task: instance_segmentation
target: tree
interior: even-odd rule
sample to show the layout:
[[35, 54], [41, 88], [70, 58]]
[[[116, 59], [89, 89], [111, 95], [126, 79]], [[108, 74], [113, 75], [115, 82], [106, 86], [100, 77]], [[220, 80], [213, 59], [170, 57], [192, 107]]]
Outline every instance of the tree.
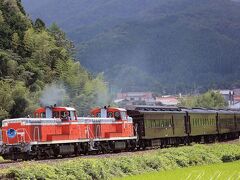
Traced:
[[20, 43], [19, 37], [17, 33], [14, 33], [12, 36], [12, 45], [14, 52], [17, 52], [18, 47]]
[[39, 31], [46, 29], [45, 28], [45, 23], [39, 18], [37, 18], [34, 24], [35, 29]]
[[215, 92], [211, 90], [201, 95], [197, 96], [186, 97], [181, 99], [180, 106], [191, 107], [196, 107], [213, 108], [223, 108], [227, 107], [227, 103], [224, 98], [219, 92]]
[[0, 11], [0, 24], [3, 24], [4, 23], [4, 19], [1, 9]]
[[74, 47], [73, 43], [66, 38], [66, 34], [58, 27], [56, 23], [53, 23], [49, 28], [49, 30], [50, 34], [54, 37], [56, 41], [56, 45], [59, 47], [61, 47], [65, 49], [66, 51], [67, 49], [68, 55], [72, 55], [74, 52]]

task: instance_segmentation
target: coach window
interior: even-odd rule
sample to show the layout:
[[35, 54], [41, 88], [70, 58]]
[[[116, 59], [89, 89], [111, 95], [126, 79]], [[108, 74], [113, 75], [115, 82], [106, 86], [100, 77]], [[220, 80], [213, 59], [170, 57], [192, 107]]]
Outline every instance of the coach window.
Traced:
[[161, 127], [164, 127], [164, 123], [162, 119], [161, 122]]
[[159, 127], [160, 127], [160, 121], [158, 120], [156, 120], [156, 126]]

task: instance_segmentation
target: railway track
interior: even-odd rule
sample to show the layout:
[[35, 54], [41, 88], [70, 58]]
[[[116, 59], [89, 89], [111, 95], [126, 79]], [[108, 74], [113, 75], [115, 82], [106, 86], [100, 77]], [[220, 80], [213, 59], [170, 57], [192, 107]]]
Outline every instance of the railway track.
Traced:
[[78, 156], [67, 157], [61, 158], [61, 157], [54, 159], [35, 160], [25, 161], [8, 161], [10, 160], [0, 162], [0, 169], [4, 169], [9, 168], [14, 166], [29, 165], [34, 163], [51, 164], [58, 163], [64, 161], [81, 159], [96, 158], [106, 158], [113, 157], [128, 156], [132, 155], [148, 153], [152, 151], [154, 151], [154, 149], [146, 149], [148, 150], [143, 150], [128, 152], [111, 153], [107, 154], [93, 154]]

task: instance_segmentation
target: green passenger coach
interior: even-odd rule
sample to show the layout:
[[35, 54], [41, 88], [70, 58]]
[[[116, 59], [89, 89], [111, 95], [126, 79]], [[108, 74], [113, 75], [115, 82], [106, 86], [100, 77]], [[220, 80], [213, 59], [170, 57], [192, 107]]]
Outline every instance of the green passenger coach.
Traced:
[[140, 146], [143, 148], [150, 146], [157, 146], [164, 147], [168, 145], [188, 144], [192, 142], [201, 143], [206, 143], [236, 138], [240, 135], [240, 111], [220, 110], [212, 110], [200, 108], [195, 108], [191, 109], [175, 107], [161, 106], [137, 106], [132, 109], [128, 109], [128, 115], [133, 118], [136, 134], [138, 137]]

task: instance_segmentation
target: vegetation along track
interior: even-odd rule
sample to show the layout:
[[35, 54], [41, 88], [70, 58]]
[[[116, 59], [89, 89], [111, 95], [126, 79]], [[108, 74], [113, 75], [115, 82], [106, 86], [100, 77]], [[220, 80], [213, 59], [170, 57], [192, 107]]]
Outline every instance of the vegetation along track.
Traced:
[[18, 166], [13, 166], [10, 168], [1, 169], [0, 178], [5, 179], [94, 179], [98, 180], [107, 179], [112, 179], [115, 177], [120, 177], [152, 172], [188, 167], [192, 166], [207, 165], [240, 160], [240, 143], [235, 144], [217, 143], [212, 145], [194, 144], [191, 146], [184, 146], [176, 148], [166, 148], [154, 150], [135, 152], [90, 156], [85, 156], [78, 158], [69, 158], [69, 160], [60, 160], [32, 162], [23, 162]]
[[[92, 154], [80, 156], [76, 156], [61, 158], [61, 157], [54, 159], [39, 160], [25, 161], [10, 161], [8, 160], [0, 162], [0, 169], [6, 169], [12, 167], [20, 166], [24, 164], [27, 165], [29, 165], [33, 163], [46, 164], [51, 164], [58, 163], [64, 161], [81, 159], [82, 158], [86, 159], [89, 158], [99, 159], [104, 158], [119, 157], [135, 155], [141, 155], [154, 152], [156, 149], [151, 148], [151, 149], [146, 148], [145, 150], [140, 150], [128, 152], [124, 152], [124, 151], [118, 153], [100, 154]], [[218, 142], [218, 144], [240, 144], [240, 139], [236, 139], [234, 140], [226, 141], [222, 142]], [[216, 143], [213, 143], [209, 144], [204, 144], [210, 146], [215, 144]], [[183, 147], [182, 145], [181, 147]]]

